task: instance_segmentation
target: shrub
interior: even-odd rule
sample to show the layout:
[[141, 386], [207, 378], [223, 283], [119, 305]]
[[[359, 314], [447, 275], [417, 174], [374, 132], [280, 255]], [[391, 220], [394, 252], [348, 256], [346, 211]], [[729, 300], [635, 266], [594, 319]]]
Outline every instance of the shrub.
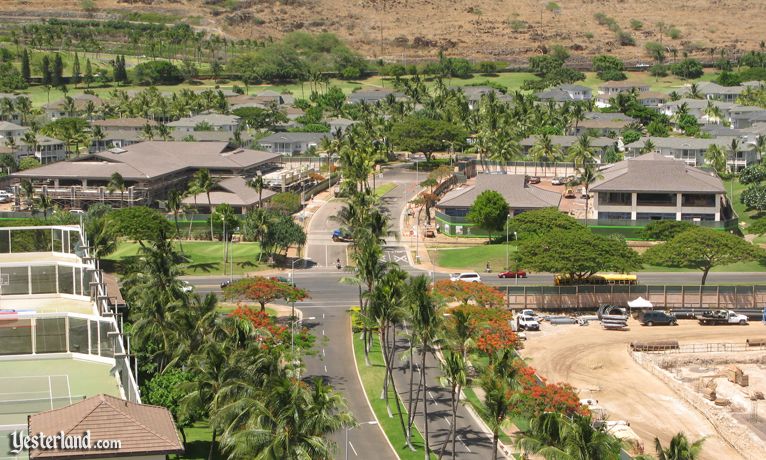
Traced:
[[528, 26], [527, 22], [522, 20], [515, 19], [510, 21], [509, 22], [509, 27], [510, 27], [512, 31], [517, 32], [528, 28]]
[[752, 165], [745, 168], [740, 171], [739, 179], [740, 183], [745, 184], [758, 183], [766, 179], [766, 166], [758, 164]]
[[643, 25], [642, 21], [635, 19], [631, 19], [630, 21], [630, 25], [633, 30], [638, 30], [642, 29]]
[[657, 77], [664, 77], [668, 75], [668, 69], [666, 65], [662, 64], [655, 64], [650, 67], [649, 70], [650, 75]]
[[692, 79], [701, 77], [704, 73], [704, 71], [701, 63], [695, 59], [688, 58], [671, 65], [670, 70], [675, 75], [687, 79]]
[[681, 36], [681, 32], [678, 28], [674, 27], [671, 27], [668, 31], [668, 35], [673, 39], [679, 39]]
[[177, 66], [167, 61], [158, 60], [156, 61], [151, 61], [139, 64], [134, 68], [134, 77], [138, 84], [151, 85], [162, 84], [169, 85], [180, 84], [183, 80], [183, 75]]
[[658, 220], [650, 223], [641, 231], [641, 237], [648, 240], [667, 241], [679, 234], [694, 227], [694, 224], [687, 221], [663, 220]]
[[618, 41], [621, 46], [635, 46], [635, 39], [629, 32], [619, 30], [616, 34]]
[[619, 81], [626, 80], [627, 76], [624, 72], [617, 70], [611, 69], [613, 70], [608, 70], [597, 73], [598, 78], [605, 81]]

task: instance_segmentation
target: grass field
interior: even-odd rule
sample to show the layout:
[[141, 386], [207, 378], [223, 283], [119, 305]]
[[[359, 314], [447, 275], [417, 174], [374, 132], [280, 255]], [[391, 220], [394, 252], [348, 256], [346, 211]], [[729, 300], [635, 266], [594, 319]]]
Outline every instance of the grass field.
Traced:
[[[277, 91], [281, 93], [288, 92], [299, 98], [308, 98], [313, 86], [309, 83], [270, 84], [245, 86], [243, 82], [231, 81], [218, 85], [213, 80], [204, 80], [191, 84], [187, 83], [171, 86], [157, 86], [161, 92], [177, 92], [184, 88], [196, 90], [213, 89], [231, 89], [236, 85], [247, 90], [251, 95], [267, 90]], [[487, 81], [497, 83], [507, 87], [509, 92], [520, 90], [525, 80], [538, 78], [529, 72], [513, 72], [511, 73], [502, 73], [492, 76], [476, 75], [467, 79], [452, 78], [447, 81], [448, 86], [458, 86], [482, 83]], [[683, 80], [673, 76], [657, 79], [644, 72], [627, 72], [629, 81], [649, 84], [652, 90], [668, 93], [679, 88], [693, 80]], [[354, 81], [331, 79], [328, 85], [340, 87], [346, 94], [358, 89], [369, 88], [392, 87], [393, 83], [389, 77], [376, 76]], [[64, 93], [60, 89], [52, 88], [49, 95], [43, 86], [34, 86], [22, 92], [30, 97], [34, 105], [38, 106], [64, 97]], [[603, 83], [593, 72], [586, 72], [586, 80], [580, 83], [594, 89]], [[88, 54], [92, 61], [106, 68], [113, 57], [102, 54], [97, 58]], [[104, 87], [90, 87], [94, 93], [106, 97], [116, 86], [111, 84]], [[81, 84], [78, 88], [70, 85], [68, 95], [82, 94], [86, 88]], [[715, 72], [708, 72], [696, 81], [706, 81], [714, 78]], [[123, 90], [140, 90], [146, 87], [130, 85], [118, 87]], [[65, 68], [69, 70], [72, 57], [63, 53]], [[127, 58], [129, 66], [139, 63], [136, 57]], [[84, 65], [84, 55], [80, 55], [81, 65]], [[427, 81], [427, 86], [432, 86], [434, 81]]]
[[[429, 253], [435, 265], [446, 268], [465, 269], [470, 269], [479, 272], [483, 272], [488, 261], [493, 271], [497, 271], [506, 266], [506, 244], [492, 244], [453, 249], [452, 248], [435, 250], [430, 250]], [[510, 261], [512, 266], [514, 254], [517, 250], [516, 244], [510, 244], [508, 248], [510, 255]]]
[[[182, 268], [187, 275], [220, 275], [229, 273], [228, 266], [225, 273], [223, 265], [224, 246], [222, 242], [196, 241], [182, 242], [183, 245], [175, 244], [176, 250], [180, 251], [182, 246], [184, 254], [189, 258], [189, 262], [182, 264]], [[242, 274], [262, 268], [266, 264], [259, 264], [257, 259], [261, 249], [257, 243], [235, 243], [230, 246], [233, 256], [233, 274]], [[115, 252], [110, 255], [106, 260], [117, 262], [136, 255], [139, 247], [138, 243], [121, 243]]]
[[[506, 251], [505, 244], [492, 244], [453, 249], [430, 250], [429, 253], [435, 265], [440, 267], [465, 271], [470, 270], [482, 273], [488, 261], [494, 273], [500, 271], [506, 264]], [[759, 261], [752, 261], [716, 267], [711, 271], [716, 272], [766, 272], [766, 265]], [[675, 268], [646, 265], [639, 271], [648, 272], [698, 272], [700, 270]], [[511, 265], [513, 265], [514, 254], [517, 250], [515, 244], [509, 244]]]
[[[356, 364], [368, 399], [385, 434], [402, 460], [419, 460], [424, 457], [423, 438], [417, 429], [413, 430], [412, 437], [412, 444], [417, 449], [413, 452], [407, 447], [393, 399], [391, 404], [394, 417], [389, 418], [384, 401], [380, 399], [381, 390], [385, 374], [385, 369], [379, 343], [376, 336], [370, 354], [371, 367], [366, 366], [364, 360], [364, 347], [359, 333], [354, 335], [353, 341]], [[403, 417], [407, 418], [406, 408], [402, 407], [405, 412]], [[393, 390], [389, 390], [393, 397]]]

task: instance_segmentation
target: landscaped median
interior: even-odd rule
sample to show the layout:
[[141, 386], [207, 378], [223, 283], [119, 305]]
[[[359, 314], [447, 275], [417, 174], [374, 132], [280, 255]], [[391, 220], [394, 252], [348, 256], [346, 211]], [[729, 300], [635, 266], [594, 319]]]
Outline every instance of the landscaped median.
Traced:
[[[389, 417], [384, 400], [380, 399], [385, 373], [385, 367], [378, 339], [375, 336], [369, 355], [371, 366], [366, 366], [364, 356], [364, 345], [360, 333], [353, 333], [353, 342], [355, 361], [364, 389], [367, 398], [384, 433], [401, 459], [421, 460], [424, 455], [424, 445], [423, 438], [419, 431], [413, 426], [412, 437], [412, 444], [417, 450], [411, 451], [406, 444], [406, 439], [403, 433], [395, 403], [391, 402], [393, 417]], [[407, 415], [403, 400], [401, 404], [405, 419]], [[389, 389], [390, 396], [395, 397], [393, 390]]]

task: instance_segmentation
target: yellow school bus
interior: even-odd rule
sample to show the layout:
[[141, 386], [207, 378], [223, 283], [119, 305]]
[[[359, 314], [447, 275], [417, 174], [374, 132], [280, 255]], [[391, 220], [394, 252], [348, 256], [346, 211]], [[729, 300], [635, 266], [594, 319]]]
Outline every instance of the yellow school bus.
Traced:
[[637, 275], [633, 274], [605, 273], [597, 273], [587, 278], [581, 279], [573, 279], [567, 275], [554, 275], [554, 283], [556, 286], [565, 285], [620, 285], [634, 285], [638, 284]]

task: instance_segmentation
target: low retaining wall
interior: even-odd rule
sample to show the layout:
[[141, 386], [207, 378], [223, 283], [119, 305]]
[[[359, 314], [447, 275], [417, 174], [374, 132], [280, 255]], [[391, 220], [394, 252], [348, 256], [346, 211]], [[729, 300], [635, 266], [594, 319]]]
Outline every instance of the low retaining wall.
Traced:
[[716, 406], [673, 377], [670, 373], [658, 367], [655, 363], [656, 355], [638, 352], [629, 352], [633, 360], [666, 384], [683, 400], [697, 410], [711, 423], [722, 439], [743, 456], [746, 460], [760, 460], [766, 458], [766, 448], [761, 439], [746, 426], [744, 426], [733, 417], [726, 408]]

